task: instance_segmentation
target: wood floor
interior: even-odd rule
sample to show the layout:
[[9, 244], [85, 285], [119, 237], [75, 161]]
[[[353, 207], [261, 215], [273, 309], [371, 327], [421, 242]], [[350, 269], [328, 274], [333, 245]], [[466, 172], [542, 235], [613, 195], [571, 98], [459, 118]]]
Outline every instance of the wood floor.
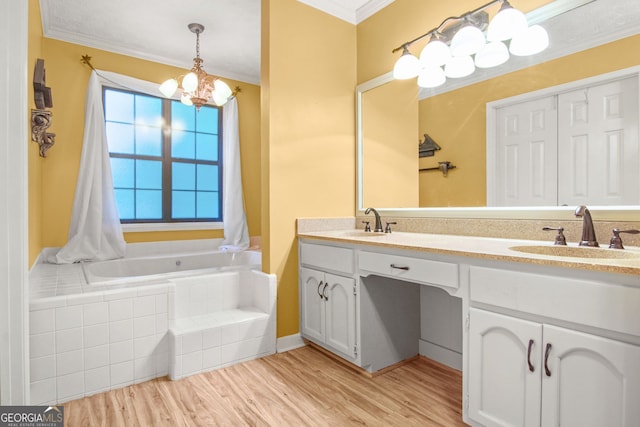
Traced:
[[374, 426], [463, 426], [461, 413], [462, 380], [459, 372], [424, 358], [419, 358], [384, 374], [370, 378], [308, 346], [302, 348], [175, 381], [162, 378], [99, 394], [66, 403], [64, 411], [66, 426], [340, 426], [363, 425]]

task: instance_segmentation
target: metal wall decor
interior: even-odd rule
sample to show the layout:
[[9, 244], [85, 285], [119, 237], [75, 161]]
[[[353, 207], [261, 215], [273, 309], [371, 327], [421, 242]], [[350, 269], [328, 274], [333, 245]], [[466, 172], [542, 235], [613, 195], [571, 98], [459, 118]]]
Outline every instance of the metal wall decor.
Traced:
[[34, 89], [34, 102], [37, 108], [32, 110], [31, 119], [31, 139], [39, 144], [39, 152], [41, 157], [46, 157], [46, 152], [55, 144], [55, 133], [46, 132], [51, 125], [52, 115], [51, 111], [45, 109], [53, 107], [51, 88], [46, 86], [46, 76], [43, 59], [37, 59], [34, 71], [33, 85]]

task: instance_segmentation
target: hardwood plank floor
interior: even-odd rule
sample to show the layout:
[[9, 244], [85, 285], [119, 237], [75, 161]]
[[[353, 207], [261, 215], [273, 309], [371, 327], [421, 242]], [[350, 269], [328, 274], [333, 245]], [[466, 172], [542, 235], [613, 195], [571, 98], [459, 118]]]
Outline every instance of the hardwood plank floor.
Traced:
[[464, 426], [461, 414], [462, 381], [460, 372], [424, 358], [419, 358], [388, 372], [371, 378], [307, 345], [302, 348], [175, 381], [161, 378], [65, 403], [65, 425], [70, 426], [274, 426]]

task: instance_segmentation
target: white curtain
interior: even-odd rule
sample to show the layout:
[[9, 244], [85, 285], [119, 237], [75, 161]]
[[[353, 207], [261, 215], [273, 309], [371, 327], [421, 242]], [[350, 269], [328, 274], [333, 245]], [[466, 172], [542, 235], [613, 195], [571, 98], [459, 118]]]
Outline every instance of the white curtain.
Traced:
[[[105, 128], [102, 98], [102, 85], [122, 88], [154, 96], [159, 96], [158, 84], [111, 72], [99, 70], [92, 72], [87, 89], [85, 125], [81, 162], [74, 201], [68, 243], [46, 261], [54, 263], [71, 263], [86, 260], [102, 260], [119, 258], [125, 255], [126, 244], [122, 235], [122, 230], [115, 200]], [[223, 108], [223, 206], [224, 240], [220, 250], [243, 250], [249, 248], [249, 239], [244, 208], [241, 178], [237, 100], [233, 97]]]
[[234, 96], [223, 106], [223, 208], [224, 240], [219, 249], [234, 251], [247, 249], [250, 244], [243, 199], [241, 171], [237, 100]]
[[57, 253], [50, 256], [47, 261], [60, 264], [89, 260], [103, 260], [117, 258], [124, 256], [126, 248], [115, 200], [106, 135], [102, 99], [102, 88], [98, 77], [94, 70], [90, 78], [87, 91], [85, 111], [85, 122], [82, 152], [69, 232], [68, 241]]

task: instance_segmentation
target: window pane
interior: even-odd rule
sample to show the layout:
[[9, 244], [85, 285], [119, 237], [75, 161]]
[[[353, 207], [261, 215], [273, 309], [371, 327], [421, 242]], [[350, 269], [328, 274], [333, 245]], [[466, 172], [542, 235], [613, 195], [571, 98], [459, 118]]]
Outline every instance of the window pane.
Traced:
[[112, 158], [110, 159], [113, 181], [114, 188], [134, 188], [134, 162], [132, 159]]
[[119, 215], [121, 220], [135, 219], [134, 212], [134, 191], [132, 190], [115, 189], [114, 192]]
[[143, 188], [146, 189], [162, 189], [162, 161], [136, 160], [136, 188], [139, 189]]
[[136, 190], [136, 219], [162, 219], [162, 190]]
[[201, 160], [218, 161], [218, 138], [216, 135], [204, 134], [197, 134], [196, 138], [197, 140], [196, 152], [197, 154], [196, 158]]
[[197, 218], [218, 218], [220, 210], [219, 205], [218, 192], [197, 192]]
[[105, 119], [108, 121], [114, 121], [130, 123], [134, 122], [133, 108], [134, 104], [134, 95], [130, 93], [106, 89], [105, 92]]
[[177, 158], [195, 159], [195, 133], [191, 132], [183, 131], [177, 131], [173, 130], [172, 133], [172, 140], [171, 149], [172, 157]]
[[143, 125], [161, 127], [162, 125], [162, 99], [149, 96], [136, 95], [135, 100], [135, 121], [136, 125]]
[[187, 106], [183, 104], [179, 101], [171, 101], [171, 112], [172, 122], [171, 126], [173, 130], [186, 130], [195, 131], [195, 119], [196, 111], [195, 107], [191, 106]]
[[161, 156], [162, 154], [162, 135], [161, 128], [146, 126], [136, 126], [135, 133], [136, 142], [135, 149], [136, 154], [140, 155]]
[[188, 163], [178, 163], [174, 162], [172, 165], [172, 190], [196, 190], [196, 182], [195, 165]]
[[172, 191], [172, 218], [176, 219], [185, 218], [195, 218], [195, 191]]
[[211, 165], [207, 165], [199, 164], [197, 167], [197, 190], [202, 191], [218, 191], [218, 166]]
[[197, 126], [197, 132], [203, 132], [213, 134], [218, 134], [218, 119], [219, 109], [212, 107], [207, 107], [203, 106], [197, 114], [196, 116]]
[[134, 126], [130, 124], [119, 124], [121, 123], [106, 122], [106, 131], [109, 151], [113, 153], [134, 154]]

